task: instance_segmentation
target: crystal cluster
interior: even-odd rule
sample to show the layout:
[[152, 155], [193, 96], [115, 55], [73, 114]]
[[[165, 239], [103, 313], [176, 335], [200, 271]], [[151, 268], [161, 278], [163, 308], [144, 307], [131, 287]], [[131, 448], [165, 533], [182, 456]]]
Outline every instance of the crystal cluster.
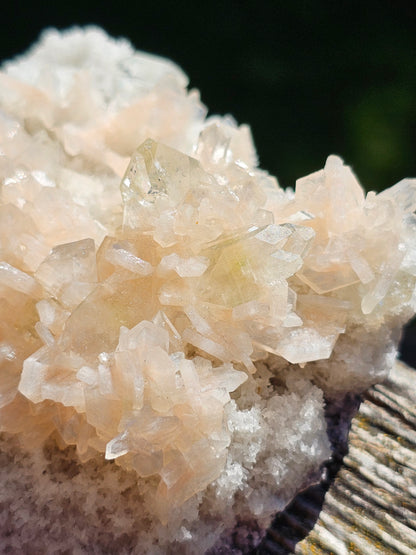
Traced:
[[172, 62], [134, 51], [126, 41], [109, 39], [101, 30], [49, 31], [28, 54], [4, 65], [0, 74], [0, 365], [0, 430], [21, 434], [29, 448], [53, 434], [65, 444], [74, 444], [82, 461], [101, 454], [125, 468], [134, 470], [148, 523], [142, 539], [152, 554], [181, 542], [185, 551], [200, 553], [209, 548], [236, 523], [255, 519], [264, 527], [331, 454], [325, 428], [323, 399], [361, 390], [385, 376], [394, 359], [401, 326], [416, 310], [416, 180], [406, 179], [381, 194], [364, 193], [351, 170], [337, 156], [329, 156], [324, 169], [296, 181], [296, 192], [281, 189], [275, 179], [259, 169], [248, 126], [238, 126], [231, 118], [207, 117], [196, 91], [186, 92], [187, 78]]

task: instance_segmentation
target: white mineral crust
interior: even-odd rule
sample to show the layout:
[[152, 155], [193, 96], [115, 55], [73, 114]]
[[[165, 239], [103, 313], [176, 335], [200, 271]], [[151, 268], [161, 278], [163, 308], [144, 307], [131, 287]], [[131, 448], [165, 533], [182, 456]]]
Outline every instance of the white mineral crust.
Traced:
[[187, 91], [187, 77], [173, 62], [135, 51], [126, 40], [113, 40], [97, 28], [48, 31], [27, 54], [3, 65], [0, 75], [0, 373], [0, 430], [19, 433], [28, 449], [54, 433], [62, 442], [75, 445], [82, 462], [103, 452], [108, 460], [137, 472], [137, 487], [143, 500], [141, 547], [150, 553], [204, 553], [239, 522], [257, 521], [263, 529], [331, 455], [324, 417], [324, 399], [362, 390], [385, 377], [394, 360], [401, 327], [416, 309], [416, 180], [406, 179], [381, 194], [364, 193], [351, 170], [336, 156], [330, 156], [322, 170], [297, 180], [295, 192], [281, 189], [275, 179], [257, 167], [256, 155], [248, 126], [238, 126], [231, 117], [207, 117], [197, 91]]

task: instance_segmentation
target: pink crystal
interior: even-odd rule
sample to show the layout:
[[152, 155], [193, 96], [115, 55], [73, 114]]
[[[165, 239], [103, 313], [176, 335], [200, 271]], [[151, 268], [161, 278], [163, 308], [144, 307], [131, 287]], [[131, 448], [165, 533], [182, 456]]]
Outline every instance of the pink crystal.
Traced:
[[56, 432], [66, 444], [76, 444], [81, 461], [103, 452], [106, 458], [137, 473], [137, 483], [152, 527], [141, 534], [159, 536], [162, 547], [183, 539], [185, 551], [211, 547], [221, 534], [220, 523], [231, 529], [239, 518], [255, 517], [264, 527], [276, 510], [281, 509], [330, 454], [323, 412], [323, 399], [363, 389], [386, 376], [396, 353], [396, 332], [416, 310], [416, 180], [406, 179], [379, 195], [365, 194], [350, 168], [335, 156], [329, 156], [324, 169], [298, 180], [295, 193], [281, 189], [274, 178], [259, 169], [248, 126], [239, 126], [230, 118], [205, 118], [206, 110], [195, 91], [186, 91], [187, 77], [170, 61], [134, 51], [125, 40], [112, 40], [98, 29], [65, 31], [49, 31], [27, 55], [5, 64], [0, 75], [0, 163], [2, 182], [0, 201], [0, 430], [19, 433], [29, 447], [37, 427], [36, 441]]

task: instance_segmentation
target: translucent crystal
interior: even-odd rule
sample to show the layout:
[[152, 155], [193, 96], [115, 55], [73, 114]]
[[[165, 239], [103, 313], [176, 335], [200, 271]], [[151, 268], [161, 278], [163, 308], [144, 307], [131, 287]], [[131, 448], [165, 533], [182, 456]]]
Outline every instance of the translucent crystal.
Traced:
[[64, 32], [50, 31], [29, 54], [3, 66], [0, 77], [0, 430], [18, 433], [33, 447], [54, 432], [61, 444], [74, 444], [82, 462], [98, 454], [137, 474], [137, 486], [143, 507], [137, 545], [154, 547], [156, 537], [160, 552], [201, 553], [213, 546], [224, 529], [232, 531], [236, 523], [257, 521], [264, 528], [330, 455], [324, 415], [324, 399], [362, 390], [386, 376], [396, 354], [398, 331], [416, 310], [416, 180], [407, 178], [379, 195], [364, 192], [350, 168], [337, 156], [329, 156], [324, 168], [298, 180], [295, 191], [280, 189], [276, 179], [259, 169], [249, 127], [239, 125], [229, 116], [208, 118], [196, 91], [186, 91], [187, 77], [172, 62], [136, 52], [126, 41], [113, 41], [97, 28]]
[[416, 179], [403, 179], [395, 185], [380, 194], [381, 197], [391, 199], [405, 214], [415, 212], [416, 208]]
[[96, 260], [95, 253], [95, 245], [93, 239], [86, 239], [79, 241], [54, 247], [51, 252], [40, 265], [35, 274], [36, 277], [50, 295], [56, 298], [60, 298], [65, 306], [71, 307], [79, 305], [82, 301], [92, 290], [97, 282]]
[[114, 243], [111, 248], [106, 251], [105, 256], [106, 260], [116, 266], [119, 266], [133, 272], [144, 276], [152, 273], [153, 267], [146, 261], [136, 256], [128, 249], [128, 245], [124, 246], [123, 243]]
[[15, 290], [35, 297], [40, 294], [40, 287], [33, 277], [12, 266], [6, 262], [2, 261], [0, 264], [0, 284], [7, 286]]
[[208, 260], [203, 257], [192, 257], [185, 259], [181, 258], [175, 253], [163, 257], [158, 268], [159, 274], [168, 272], [169, 270], [173, 270], [181, 277], [199, 277], [204, 273], [208, 266]]

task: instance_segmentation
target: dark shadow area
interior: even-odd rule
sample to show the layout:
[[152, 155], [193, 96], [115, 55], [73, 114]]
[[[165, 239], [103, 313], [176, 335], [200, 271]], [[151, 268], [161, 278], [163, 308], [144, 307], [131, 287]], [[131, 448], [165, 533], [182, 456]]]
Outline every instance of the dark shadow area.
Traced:
[[399, 359], [416, 369], [416, 320], [413, 320], [405, 327], [402, 338], [399, 348]]

